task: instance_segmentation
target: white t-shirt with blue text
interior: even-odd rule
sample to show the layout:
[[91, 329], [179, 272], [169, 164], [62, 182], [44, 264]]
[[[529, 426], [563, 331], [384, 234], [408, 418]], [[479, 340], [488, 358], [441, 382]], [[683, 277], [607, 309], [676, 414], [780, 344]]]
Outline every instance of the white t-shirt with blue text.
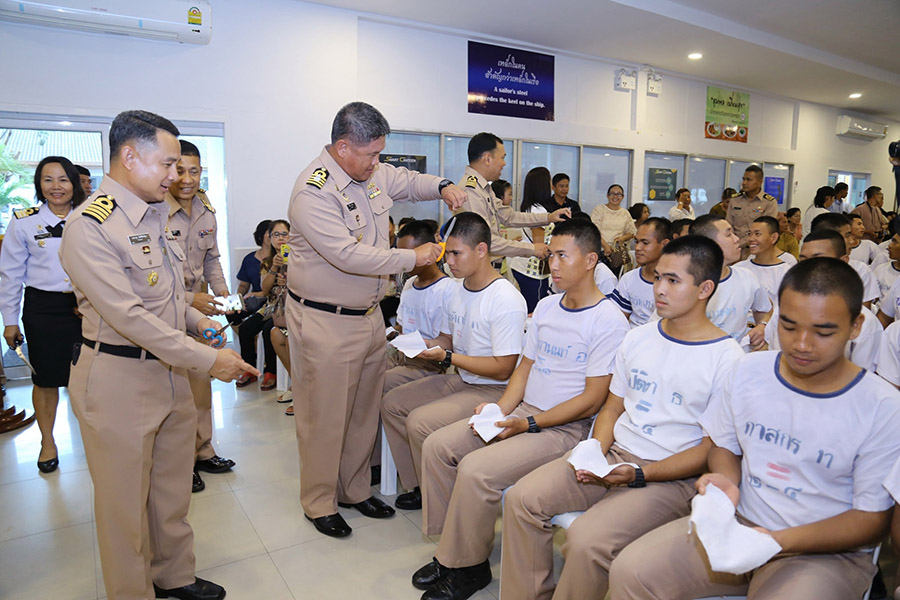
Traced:
[[405, 282], [400, 298], [397, 314], [397, 324], [401, 326], [404, 335], [417, 330], [425, 339], [435, 339], [440, 333], [440, 329], [446, 315], [447, 308], [451, 299], [455, 294], [455, 284], [453, 279], [449, 277], [443, 277], [424, 287], [416, 287], [417, 277], [413, 277]]
[[615, 289], [609, 297], [625, 312], [630, 313], [629, 320], [633, 328], [649, 322], [655, 309], [655, 298], [653, 288], [653, 281], [646, 280], [641, 273], [641, 268], [636, 268], [622, 275]]
[[741, 340], [748, 331], [747, 323], [748, 317], [752, 311], [765, 313], [771, 309], [772, 304], [764, 287], [753, 273], [745, 269], [732, 267], [728, 276], [719, 282], [718, 286], [707, 306], [707, 315], [712, 323], [737, 340]]

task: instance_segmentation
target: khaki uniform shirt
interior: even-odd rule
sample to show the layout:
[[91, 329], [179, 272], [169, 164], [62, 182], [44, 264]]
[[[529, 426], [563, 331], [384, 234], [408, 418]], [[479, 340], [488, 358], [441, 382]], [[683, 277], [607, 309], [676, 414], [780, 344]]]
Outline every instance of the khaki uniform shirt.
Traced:
[[726, 217], [727, 221], [731, 224], [735, 234], [740, 238], [742, 245], [746, 243], [749, 234], [750, 224], [757, 218], [764, 216], [770, 216], [777, 219], [778, 203], [776, 198], [760, 190], [754, 197], [748, 197], [743, 194], [738, 194], [731, 198]]
[[217, 226], [215, 212], [204, 191], [200, 189], [192, 201], [190, 217], [170, 192], [166, 193], [165, 200], [168, 206], [168, 230], [186, 257], [184, 272], [187, 303], [192, 305], [194, 293], [204, 291], [204, 281], [209, 283], [214, 295], [227, 295], [228, 288], [219, 259], [220, 253], [217, 244]]
[[82, 331], [85, 338], [109, 344], [141, 347], [171, 365], [206, 372], [213, 366], [218, 352], [214, 349], [192, 340], [185, 334], [186, 328], [195, 331], [203, 314], [186, 304], [182, 264], [185, 258], [179, 246], [165, 238], [168, 207], [165, 203], [147, 204], [107, 175], [93, 196], [74, 211], [67, 220], [60, 249], [60, 261], [71, 279], [83, 318]]
[[367, 182], [355, 182], [328, 153], [327, 148], [298, 177], [292, 192], [289, 208], [290, 232], [290, 253], [288, 259], [288, 289], [301, 298], [353, 309], [371, 308], [385, 295], [390, 274], [413, 270], [416, 259], [414, 250], [389, 248], [389, 210], [395, 200], [408, 201], [434, 200], [441, 197], [438, 188], [442, 178], [380, 163]]
[[533, 256], [534, 247], [532, 243], [508, 240], [501, 236], [500, 225], [510, 227], [542, 227], [549, 224], [548, 213], [527, 213], [515, 211], [511, 207], [503, 205], [501, 200], [496, 197], [489, 183], [483, 176], [470, 166], [466, 166], [463, 178], [459, 184], [467, 192], [467, 200], [457, 212], [468, 211], [475, 212], [485, 219], [491, 230], [491, 254], [495, 256], [507, 256], [528, 257]]

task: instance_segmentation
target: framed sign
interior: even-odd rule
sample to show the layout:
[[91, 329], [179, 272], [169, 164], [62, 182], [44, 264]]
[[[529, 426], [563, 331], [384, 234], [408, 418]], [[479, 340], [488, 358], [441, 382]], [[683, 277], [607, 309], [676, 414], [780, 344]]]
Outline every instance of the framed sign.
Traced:
[[648, 168], [648, 199], [652, 201], [674, 201], [676, 188], [677, 176], [677, 169], [652, 168]]
[[468, 112], [554, 121], [554, 56], [477, 42], [468, 41]]
[[705, 138], [747, 143], [749, 123], [750, 94], [716, 87], [707, 86], [706, 115], [704, 134]]

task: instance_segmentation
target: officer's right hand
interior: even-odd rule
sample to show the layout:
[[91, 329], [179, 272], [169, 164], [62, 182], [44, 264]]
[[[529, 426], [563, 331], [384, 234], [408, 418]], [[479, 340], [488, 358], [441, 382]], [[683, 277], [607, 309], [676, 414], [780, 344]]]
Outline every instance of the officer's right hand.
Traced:
[[416, 254], [416, 267], [435, 263], [440, 255], [442, 247], [435, 243], [426, 243], [415, 248], [414, 250]]
[[557, 223], [567, 219], [571, 218], [571, 208], [561, 208], [549, 214], [548, 219], [550, 223]]
[[194, 295], [192, 306], [203, 314], [207, 316], [224, 314], [219, 305], [215, 301], [213, 295], [199, 292]]
[[233, 350], [225, 348], [218, 350], [216, 360], [209, 372], [210, 375], [224, 382], [230, 382], [238, 378], [245, 372], [258, 377], [260, 374], [256, 368], [243, 361], [239, 354]]
[[3, 336], [10, 348], [14, 349], [19, 344], [23, 342], [24, 338], [20, 331], [18, 325], [5, 326]]
[[545, 243], [541, 242], [535, 242], [534, 245], [533, 256], [541, 259], [546, 258], [549, 253], [549, 247]]

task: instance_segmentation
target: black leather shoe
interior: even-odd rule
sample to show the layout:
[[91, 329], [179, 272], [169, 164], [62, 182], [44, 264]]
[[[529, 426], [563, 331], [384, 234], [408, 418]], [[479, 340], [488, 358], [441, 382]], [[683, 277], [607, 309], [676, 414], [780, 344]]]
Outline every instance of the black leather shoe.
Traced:
[[205, 488], [205, 484], [199, 474], [199, 472], [195, 469], [193, 473], [192, 493], [197, 493], [203, 491]]
[[43, 473], [51, 473], [58, 469], [59, 462], [58, 457], [55, 457], [46, 461], [37, 461], [37, 466], [39, 470]]
[[199, 578], [195, 578], [195, 582], [187, 586], [173, 589], [163, 589], [154, 584], [154, 589], [156, 598], [164, 598], [173, 597], [182, 600], [220, 600], [226, 597], [226, 592], [224, 588], [212, 582]]
[[394, 509], [376, 497], [373, 496], [359, 503], [351, 504], [338, 502], [338, 506], [346, 508], [353, 508], [357, 510], [365, 516], [376, 519], [382, 519], [392, 517], [395, 513]]
[[417, 486], [410, 492], [398, 495], [395, 501], [395, 506], [400, 509], [407, 510], [420, 510], [422, 507], [422, 497], [420, 487]]
[[371, 470], [370, 485], [372, 486], [376, 486], [380, 485], [381, 481], [381, 465], [376, 465], [371, 467], [370, 472]]
[[467, 599], [480, 590], [484, 588], [491, 582], [492, 578], [489, 561], [485, 561], [481, 564], [469, 567], [449, 569], [435, 584], [422, 595], [421, 600], [463, 600]]
[[316, 529], [321, 533], [328, 536], [337, 538], [346, 537], [352, 532], [352, 529], [338, 512], [334, 514], [316, 518], [312, 518], [307, 515], [303, 515], [312, 522]]
[[412, 585], [416, 588], [422, 590], [428, 590], [444, 575], [451, 569], [440, 564], [435, 556], [432, 561], [419, 569], [412, 575]]
[[204, 471], [210, 473], [223, 473], [231, 470], [235, 465], [235, 461], [217, 456], [214, 456], [209, 459], [196, 461], [195, 466], [195, 470]]

